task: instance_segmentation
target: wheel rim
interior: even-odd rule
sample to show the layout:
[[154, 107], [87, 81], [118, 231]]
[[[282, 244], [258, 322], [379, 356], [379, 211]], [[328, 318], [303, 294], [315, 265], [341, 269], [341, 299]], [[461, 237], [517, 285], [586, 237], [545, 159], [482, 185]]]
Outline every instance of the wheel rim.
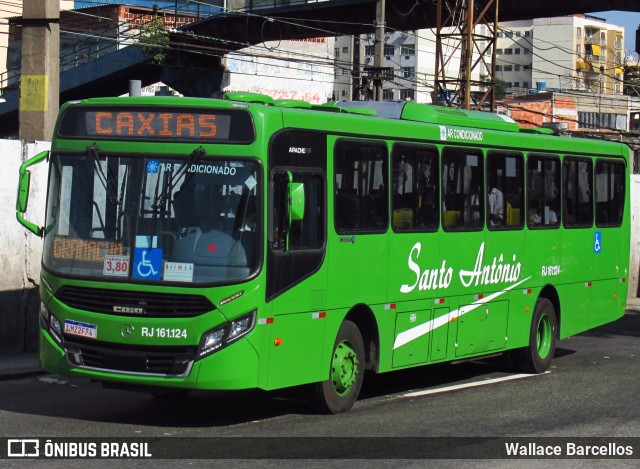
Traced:
[[551, 350], [552, 338], [553, 331], [552, 328], [551, 321], [547, 315], [543, 314], [540, 319], [538, 324], [537, 331], [537, 350], [539, 357], [543, 359], [547, 357]]
[[334, 389], [338, 395], [343, 396], [348, 393], [355, 383], [357, 379], [359, 361], [355, 350], [352, 344], [347, 341], [343, 341], [337, 346], [333, 356], [331, 377]]

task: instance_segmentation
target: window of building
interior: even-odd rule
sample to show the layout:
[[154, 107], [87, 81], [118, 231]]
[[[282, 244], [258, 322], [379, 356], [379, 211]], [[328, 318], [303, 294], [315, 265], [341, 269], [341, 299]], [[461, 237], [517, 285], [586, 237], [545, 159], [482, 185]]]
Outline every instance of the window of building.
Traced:
[[524, 32], [524, 37], [530, 37], [531, 35], [531, 31], [529, 30], [525, 31]]
[[393, 56], [395, 53], [395, 48], [393, 45], [385, 44], [384, 46], [384, 50], [383, 55], [388, 56], [386, 57]]
[[347, 69], [343, 69], [342, 71], [342, 75], [344, 76], [348, 76], [350, 75], [350, 71]]
[[349, 49], [346, 45], [345, 47], [342, 47], [342, 51], [344, 54], [348, 54], [349, 53]]
[[496, 65], [495, 68], [496, 72], [501, 71], [502, 71], [502, 66], [500, 65]]
[[507, 72], [511, 72], [513, 70], [513, 66], [511, 65], [507, 65], [503, 66], [503, 71]]
[[392, 152], [392, 224], [394, 231], [437, 231], [439, 221], [439, 208], [438, 197], [439, 189], [438, 166], [438, 157], [436, 148], [415, 145], [396, 144]]
[[403, 78], [413, 78], [415, 75], [415, 67], [402, 67], [401, 69], [401, 73]]
[[527, 161], [527, 212], [528, 226], [531, 228], [554, 228], [559, 226], [560, 220], [560, 159], [554, 156], [542, 155], [530, 155]]
[[513, 38], [514, 34], [513, 31], [507, 31], [506, 33], [505, 31], [505, 36], [508, 38]]
[[514, 86], [512, 87], [519, 88], [520, 83], [518, 82], [514, 82], [513, 85]]
[[393, 79], [395, 75], [394, 69], [392, 68], [386, 68], [382, 70], [382, 75], [384, 78]]
[[580, 44], [579, 43], [576, 47], [576, 52], [578, 56], [581, 56], [582, 54], [582, 45]]
[[335, 154], [334, 185], [335, 189], [334, 216], [335, 229], [340, 234], [356, 233], [360, 232], [379, 233], [386, 232], [388, 224], [388, 195], [387, 178], [388, 170], [386, 145], [377, 142], [340, 140], [336, 143]]
[[516, 31], [515, 34], [516, 37], [521, 37], [522, 35], [521, 31]]
[[371, 45], [365, 45], [365, 56], [374, 56], [375, 54], [375, 46]]
[[504, 49], [504, 54], [507, 55], [512, 55], [513, 53], [513, 49], [511, 48], [508, 48]]
[[504, 36], [503, 32], [499, 31], [498, 33], [497, 31], [497, 36], [498, 38], [502, 38]]
[[405, 44], [401, 46], [401, 55], [415, 55], [415, 44]]
[[524, 185], [524, 170], [523, 155], [519, 153], [489, 152], [487, 159], [487, 225], [490, 229], [511, 228], [521, 228], [524, 224], [524, 193], [522, 189]]
[[524, 55], [529, 55], [531, 54], [531, 50], [532, 49], [524, 47], [526, 48], [523, 48]]
[[591, 227], [593, 224], [593, 201], [592, 178], [593, 170], [591, 160], [568, 157], [563, 161], [563, 219], [565, 227]]
[[579, 39], [579, 41], [582, 37], [582, 29], [581, 27], [577, 27], [576, 30], [577, 39]]
[[514, 53], [515, 51], [515, 55], [520, 55], [521, 51], [521, 49], [519, 48], [515, 48]]
[[481, 150], [450, 147], [445, 147], [442, 154], [442, 199], [442, 225], [445, 230], [479, 230], [483, 228], [484, 210], [484, 199], [482, 195], [483, 181], [483, 158]]
[[596, 162], [595, 192], [596, 212], [596, 225], [600, 227], [621, 226], [623, 217], [625, 193], [625, 169], [623, 164], [619, 162], [604, 161], [600, 160]]
[[383, 89], [383, 99], [386, 100], [393, 100], [393, 94], [394, 94], [392, 89]]
[[504, 84], [508, 87], [512, 87], [512, 82], [507, 82]]
[[512, 67], [514, 67], [514, 71], [520, 71], [521, 66], [517, 64]]
[[530, 83], [528, 81], [524, 81], [523, 84], [523, 88], [528, 88], [530, 87]]
[[341, 90], [341, 97], [347, 97], [348, 95], [348, 91], [346, 90]]
[[414, 90], [410, 90], [404, 89], [400, 91], [400, 99], [403, 100], [414, 100], [415, 98], [415, 94]]
[[334, 50], [334, 54], [335, 58], [339, 58], [340, 56], [340, 52], [339, 48], [335, 48]]
[[530, 70], [531, 68], [531, 64], [527, 64], [523, 65], [523, 70]]

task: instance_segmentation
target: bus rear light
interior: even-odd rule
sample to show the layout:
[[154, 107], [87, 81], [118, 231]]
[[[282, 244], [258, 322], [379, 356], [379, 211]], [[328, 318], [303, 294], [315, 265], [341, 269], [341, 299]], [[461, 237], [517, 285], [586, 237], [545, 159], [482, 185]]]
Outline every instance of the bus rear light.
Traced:
[[434, 304], [443, 304], [445, 303], [445, 299], [443, 298], [439, 298], [434, 300]]
[[587, 288], [592, 286], [592, 282], [587, 282], [583, 285], [586, 287], [587, 287]]
[[278, 338], [274, 339], [274, 346], [276, 346], [276, 347], [281, 345], [283, 341], [281, 338]]
[[523, 289], [523, 294], [528, 295], [528, 294], [532, 294], [532, 289], [525, 289], [524, 291]]
[[626, 282], [626, 278], [622, 278], [621, 281], [621, 283], [625, 283]]

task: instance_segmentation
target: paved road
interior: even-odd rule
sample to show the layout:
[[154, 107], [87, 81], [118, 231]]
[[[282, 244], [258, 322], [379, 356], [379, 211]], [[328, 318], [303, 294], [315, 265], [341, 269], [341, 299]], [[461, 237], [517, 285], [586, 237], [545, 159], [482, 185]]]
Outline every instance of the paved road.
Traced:
[[[540, 442], [564, 442], [586, 438], [640, 437], [640, 341], [640, 313], [629, 312], [617, 322], [560, 342], [551, 371], [545, 375], [523, 376], [509, 374], [501, 357], [453, 365], [432, 366], [379, 376], [367, 376], [361, 399], [349, 414], [334, 416], [315, 415], [308, 411], [300, 393], [274, 395], [260, 392], [223, 393], [198, 392], [183, 400], [170, 401], [153, 398], [145, 394], [105, 389], [98, 384], [49, 375], [0, 382], [0, 437], [59, 437], [138, 438], [189, 437], [243, 437], [230, 440], [246, 456], [251, 449], [249, 437], [282, 437], [272, 440], [274, 455], [282, 454], [279, 445], [290, 445], [296, 455], [317, 458], [321, 454], [346, 457], [351, 454], [386, 454], [397, 457], [400, 451], [408, 451], [403, 457], [423, 457], [421, 446], [432, 444], [434, 440], [415, 438], [428, 437], [451, 437], [440, 441], [446, 445], [462, 437], [531, 437]], [[613, 467], [633, 467], [638, 460], [605, 460], [597, 463]], [[476, 441], [461, 439], [460, 456]], [[310, 437], [293, 447], [287, 437]], [[640, 454], [640, 441], [632, 441], [636, 457]], [[584, 467], [584, 461], [569, 461], [571, 467]], [[182, 458], [198, 456], [183, 448]], [[420, 464], [403, 458], [401, 466]], [[487, 450], [492, 451], [492, 441], [484, 441]], [[475, 467], [472, 462], [461, 463], [456, 465]], [[326, 440], [317, 437], [355, 438]], [[213, 439], [208, 442], [218, 446], [221, 440]]]

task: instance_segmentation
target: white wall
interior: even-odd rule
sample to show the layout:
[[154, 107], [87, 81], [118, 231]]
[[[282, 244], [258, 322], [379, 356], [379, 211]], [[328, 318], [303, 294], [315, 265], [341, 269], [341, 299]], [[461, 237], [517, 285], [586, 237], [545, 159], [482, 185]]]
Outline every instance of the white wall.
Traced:
[[[14, 353], [35, 350], [37, 333], [37, 318], [38, 304], [37, 289], [39, 282], [40, 261], [42, 250], [42, 240], [29, 232], [17, 222], [15, 206], [20, 165], [30, 157], [51, 147], [49, 142], [39, 142], [27, 144], [14, 140], [0, 140], [0, 153], [2, 160], [0, 167], [0, 220], [0, 294], [0, 310], [3, 322], [0, 328], [0, 353]], [[29, 203], [26, 218], [41, 227], [44, 223], [48, 166], [44, 162], [33, 168]]]
[[630, 192], [631, 198], [631, 250], [630, 267], [629, 282], [628, 299], [627, 303], [636, 307], [640, 307], [640, 298], [636, 298], [638, 289], [640, 262], [640, 175], [636, 174], [631, 176]]

